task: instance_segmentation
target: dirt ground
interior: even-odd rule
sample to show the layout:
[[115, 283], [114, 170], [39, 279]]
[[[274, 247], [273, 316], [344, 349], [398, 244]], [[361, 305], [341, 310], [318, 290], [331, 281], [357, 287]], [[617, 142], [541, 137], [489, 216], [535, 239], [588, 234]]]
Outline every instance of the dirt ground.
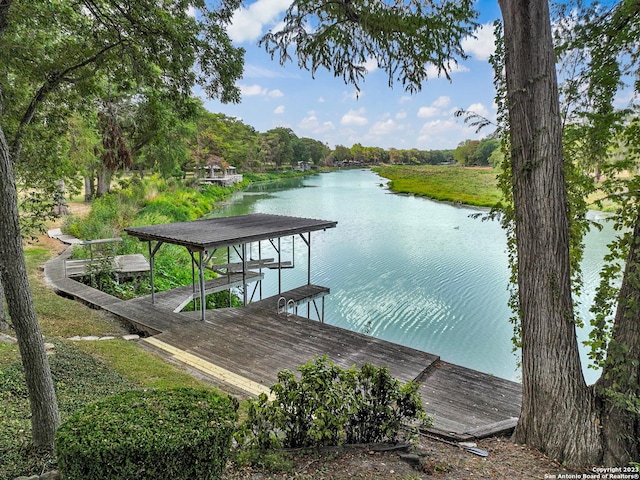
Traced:
[[376, 447], [368, 448], [362, 446], [323, 450], [319, 452], [291, 453], [292, 464], [280, 472], [268, 471], [264, 468], [250, 467], [240, 467], [230, 464], [224, 480], [304, 479], [325, 480], [367, 479], [412, 480], [424, 479], [451, 480], [476, 479], [535, 479], [556, 478], [561, 473], [576, 473], [567, 470], [557, 463], [550, 460], [539, 452], [525, 446], [517, 445], [507, 438], [494, 438], [481, 440], [476, 447], [489, 453], [486, 457], [481, 457], [455, 446], [420, 437], [408, 450], [386, 451], [376, 451]]

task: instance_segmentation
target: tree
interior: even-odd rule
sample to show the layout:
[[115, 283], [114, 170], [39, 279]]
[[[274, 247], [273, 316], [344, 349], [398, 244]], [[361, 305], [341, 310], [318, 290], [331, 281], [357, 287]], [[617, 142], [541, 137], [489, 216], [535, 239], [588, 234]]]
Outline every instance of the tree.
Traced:
[[295, 165], [301, 163], [310, 161], [310, 152], [306, 143], [302, 142], [300, 138], [297, 137], [293, 139], [292, 145], [293, 153], [292, 161], [292, 165]]
[[472, 164], [476, 165], [485, 166], [490, 165], [489, 159], [494, 151], [499, 148], [499, 141], [495, 139], [484, 139], [480, 141], [480, 142], [473, 156], [472, 160]]
[[454, 158], [459, 165], [468, 166], [473, 164], [473, 159], [480, 142], [476, 140], [469, 140], [469, 139], [460, 143], [454, 151]]
[[571, 285], [571, 265], [569, 251], [569, 215], [564, 170], [562, 130], [549, 9], [546, 1], [500, 0], [504, 23], [506, 85], [510, 127], [512, 185], [517, 249], [518, 285], [522, 355], [523, 404], [515, 436], [516, 440], [543, 450], [550, 456], [573, 465], [586, 465], [600, 460], [602, 447], [596, 402], [583, 377], [576, 336]]
[[[630, 244], [628, 261], [613, 332], [613, 352], [618, 358], [604, 375], [621, 368], [634, 385], [623, 392], [636, 410], [622, 409], [611, 398], [586, 385], [582, 372], [575, 331], [571, 280], [575, 268], [569, 251], [576, 246], [567, 193], [562, 129], [549, 8], [546, 0], [499, 0], [504, 22], [504, 62], [506, 77], [504, 99], [508, 108], [510, 194], [513, 204], [513, 227], [517, 249], [516, 259], [518, 328], [522, 359], [523, 402], [515, 439], [540, 449], [552, 457], [571, 466], [582, 467], [601, 462], [618, 466], [640, 457], [639, 446], [638, 367], [640, 360], [638, 326], [640, 322], [636, 258], [640, 245], [640, 227]], [[294, 44], [298, 64], [314, 72], [322, 67], [352, 83], [359, 83], [365, 74], [364, 61], [372, 57], [388, 75], [390, 85], [399, 80], [408, 91], [418, 91], [427, 77], [426, 65], [431, 62], [444, 74], [456, 56], [464, 57], [460, 41], [475, 29], [473, 6], [465, 2], [422, 3], [418, 1], [371, 4], [365, 1], [327, 2], [320, 0], [296, 0], [288, 10], [281, 30], [269, 33], [262, 39], [267, 51], [284, 63], [292, 58], [290, 50]], [[606, 45], [624, 25], [635, 24], [638, 11], [637, 1], [620, 3], [621, 16], [593, 48]], [[604, 380], [615, 393], [617, 375]], [[625, 32], [631, 46], [636, 35], [630, 26]], [[606, 49], [594, 58], [611, 59]]]
[[[636, 95], [640, 88], [637, 72], [640, 56], [638, 37], [640, 5], [633, 1], [621, 1], [611, 6], [593, 4], [582, 6], [570, 16], [578, 20], [570, 29], [567, 21], [558, 23], [564, 27], [556, 30], [561, 58], [574, 60], [575, 75], [565, 82], [567, 95], [573, 102], [566, 121], [571, 122], [571, 132], [581, 134], [571, 145], [578, 145], [582, 169], [594, 171], [598, 181], [600, 172], [605, 173], [601, 183], [588, 183], [591, 189], [599, 187], [602, 195], [617, 202], [615, 227], [621, 232], [611, 250], [608, 263], [603, 270], [601, 282], [592, 311], [597, 314], [590, 337], [591, 358], [603, 373], [593, 389], [601, 402], [601, 417], [604, 461], [609, 464], [620, 464], [640, 458], [640, 291], [638, 280], [640, 227], [639, 183], [638, 166], [640, 160], [640, 119], [637, 102], [632, 102], [625, 108], [616, 107], [616, 94], [630, 83]], [[559, 13], [563, 19], [565, 13], [562, 8]]]
[[291, 165], [294, 160], [294, 143], [298, 138], [290, 128], [278, 127], [267, 131], [261, 135], [260, 141], [264, 155], [265, 161], [275, 164], [278, 169], [283, 165]]
[[4, 285], [10, 318], [17, 337], [31, 404], [33, 439], [35, 447], [51, 449], [59, 417], [52, 380], [27, 278], [19, 219], [16, 177], [29, 169], [39, 172], [38, 178], [57, 180], [55, 161], [48, 165], [45, 160], [56, 156], [51, 148], [55, 142], [49, 142], [47, 151], [21, 156], [22, 151], [29, 148], [32, 131], [48, 132], [50, 125], [58, 126], [79, 103], [83, 96], [95, 94], [99, 87], [96, 81], [105, 73], [124, 82], [131, 78], [140, 78], [162, 84], [175, 96], [188, 96], [195, 81], [200, 81], [208, 95], [218, 96], [224, 101], [238, 101], [239, 93], [234, 81], [241, 75], [243, 50], [233, 48], [224, 28], [238, 3], [226, 2], [219, 10], [207, 10], [202, 1], [155, 2], [151, 0], [121, 1], [86, 0], [74, 3], [44, 0], [0, 0], [0, 129], [0, 271], [0, 282]]
[[315, 165], [319, 165], [321, 161], [325, 159], [329, 155], [331, 151], [328, 146], [319, 141], [310, 138], [302, 137], [299, 141], [304, 144], [308, 152], [308, 159]]
[[89, 181], [85, 181], [85, 185], [92, 186], [97, 178], [96, 190], [90, 190], [90, 197], [99, 197], [109, 192], [112, 176], [120, 169], [124, 170], [136, 168], [142, 177], [144, 168], [159, 172], [165, 177], [182, 172], [188, 156], [186, 137], [190, 134], [190, 121], [196, 114], [196, 99], [175, 97], [169, 94], [164, 87], [152, 87], [140, 83], [127, 86], [127, 91], [117, 91], [116, 87], [109, 87], [108, 92], [95, 102], [97, 106], [98, 126], [102, 135], [102, 147], [98, 152], [98, 161], [92, 160], [85, 165]]
[[259, 135], [253, 127], [244, 124], [241, 120], [218, 113], [210, 113], [201, 107], [197, 122], [197, 138], [195, 144], [196, 159], [201, 154], [211, 154], [218, 155], [226, 160], [233, 166], [246, 170], [261, 168], [262, 158], [258, 142]]
[[341, 145], [336, 145], [332, 155], [337, 162], [342, 162], [349, 161], [353, 160], [351, 149]]
[[131, 150], [127, 144], [115, 102], [108, 99], [103, 101], [98, 113], [99, 124], [102, 135], [102, 146], [99, 165], [97, 173], [97, 185], [96, 196], [101, 197], [110, 191], [111, 178], [114, 172], [119, 168], [131, 168], [133, 165]]
[[84, 196], [85, 202], [89, 202], [94, 196], [95, 188], [95, 172], [98, 166], [97, 161], [101, 141], [98, 130], [96, 126], [98, 122], [92, 112], [84, 115], [77, 113], [72, 116], [69, 120], [68, 130], [69, 144], [68, 155], [69, 161], [73, 164], [84, 179]]

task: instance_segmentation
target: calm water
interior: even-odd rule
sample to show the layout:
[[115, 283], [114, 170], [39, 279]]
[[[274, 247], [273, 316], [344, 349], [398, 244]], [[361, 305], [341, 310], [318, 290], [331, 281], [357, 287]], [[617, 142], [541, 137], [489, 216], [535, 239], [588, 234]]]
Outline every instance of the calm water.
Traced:
[[[443, 360], [509, 379], [517, 380], [516, 358], [512, 352], [510, 311], [507, 305], [508, 267], [505, 236], [498, 222], [469, 218], [479, 210], [412, 197], [392, 194], [384, 186], [386, 180], [367, 170], [347, 170], [318, 175], [239, 194], [214, 215], [234, 215], [250, 213], [270, 213], [338, 221], [337, 228], [312, 234], [311, 282], [330, 287], [332, 293], [325, 299], [325, 322], [439, 355]], [[611, 228], [607, 227], [602, 231], [589, 234], [585, 263], [585, 298], [591, 296], [598, 279], [598, 271], [607, 243], [613, 236]], [[292, 244], [290, 240], [284, 243], [282, 260], [295, 260], [295, 269], [283, 271], [282, 280], [284, 290], [307, 282], [306, 246], [299, 240]], [[277, 293], [277, 272], [268, 270], [262, 291], [265, 296]], [[588, 369], [585, 374], [590, 382], [597, 378], [597, 372]], [[268, 246], [263, 246], [263, 257], [272, 255]], [[581, 315], [588, 320], [588, 306], [583, 306]], [[579, 332], [582, 339], [586, 338], [587, 332]]]

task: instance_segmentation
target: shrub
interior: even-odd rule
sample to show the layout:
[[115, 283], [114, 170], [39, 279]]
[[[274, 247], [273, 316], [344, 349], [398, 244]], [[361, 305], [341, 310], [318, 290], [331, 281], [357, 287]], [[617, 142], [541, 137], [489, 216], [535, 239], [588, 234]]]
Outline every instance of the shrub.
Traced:
[[353, 368], [345, 370], [328, 361], [325, 355], [300, 367], [301, 377], [298, 381], [292, 371], [282, 370], [278, 375], [278, 383], [271, 388], [273, 401], [263, 394], [256, 400], [249, 403], [247, 418], [238, 432], [237, 439], [241, 445], [263, 449], [284, 447], [288, 448], [394, 441], [404, 423], [416, 421], [427, 421], [415, 383], [402, 384], [390, 375], [386, 367], [375, 367], [367, 363], [359, 370]]
[[219, 478], [224, 470], [229, 453], [235, 423], [237, 419], [237, 401], [210, 391], [193, 389], [129, 391], [86, 406], [76, 412], [60, 426], [56, 435], [56, 451], [59, 469], [66, 480], [93, 479], [155, 479], [160, 478], [183, 479], [210, 479]]

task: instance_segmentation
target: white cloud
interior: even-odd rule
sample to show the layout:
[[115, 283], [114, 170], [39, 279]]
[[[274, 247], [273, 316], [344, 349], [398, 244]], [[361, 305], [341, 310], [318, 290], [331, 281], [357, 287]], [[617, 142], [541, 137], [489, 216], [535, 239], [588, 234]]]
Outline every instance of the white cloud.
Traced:
[[[427, 122], [423, 124], [412, 146], [418, 148], [427, 150], [434, 149], [449, 149], [454, 148], [463, 141], [469, 139], [479, 139], [486, 135], [486, 132], [476, 132], [475, 129], [452, 117], [436, 119]], [[469, 106], [468, 110], [482, 115], [489, 118], [490, 113], [482, 103], [476, 103]]]
[[239, 85], [242, 97], [261, 96], [265, 97], [276, 98], [282, 97], [285, 95], [278, 89], [270, 90], [257, 84], [251, 85]]
[[293, 128], [291, 124], [289, 122], [282, 118], [275, 118], [271, 119], [271, 124], [270, 128]]
[[492, 23], [482, 24], [475, 33], [476, 38], [470, 37], [465, 38], [462, 42], [462, 46], [465, 52], [478, 60], [487, 60], [491, 54], [495, 51], [494, 27]]
[[267, 89], [256, 84], [252, 85], [239, 85], [241, 92], [241, 96], [258, 96], [267, 94]]
[[375, 123], [370, 129], [368, 133], [372, 136], [376, 137], [385, 136], [398, 131], [403, 130], [402, 126], [397, 124], [393, 119], [389, 119], [383, 122], [381, 121]]
[[399, 120], [404, 119], [407, 117], [407, 112], [405, 111], [400, 111], [396, 113], [395, 118]]
[[320, 96], [322, 97], [319, 97], [317, 101], [319, 102], [317, 103], [325, 103], [326, 99], [325, 101], [324, 97]]
[[476, 113], [474, 114], [480, 115], [486, 118], [490, 117], [489, 116], [489, 112], [487, 108], [481, 103], [474, 103], [467, 107], [466, 111]]
[[350, 91], [343, 91], [343, 100], [357, 100], [363, 97], [364, 96], [364, 92], [362, 90], [358, 91], [358, 90], [354, 88], [354, 90]]
[[614, 97], [614, 105], [618, 108], [622, 109], [629, 108], [631, 102], [636, 101], [637, 97], [632, 88], [627, 88], [617, 92]]
[[404, 95], [400, 97], [399, 102], [401, 104], [412, 102], [412, 97], [408, 95]]
[[372, 59], [374, 58], [369, 58], [363, 65], [368, 73], [371, 73], [375, 71], [379, 68], [377, 61], [378, 60]]
[[346, 126], [363, 126], [369, 123], [367, 118], [364, 115], [365, 112], [363, 108], [356, 111], [355, 110], [351, 110], [342, 116], [340, 124]]
[[431, 117], [436, 116], [441, 112], [438, 108], [431, 106], [427, 106], [429, 107], [421, 107], [418, 111], [417, 116], [420, 118], [427, 118]]
[[244, 66], [243, 74], [243, 78], [282, 78], [287, 76], [284, 75], [282, 70], [278, 71], [277, 70], [273, 70], [252, 64], [248, 64]]
[[285, 113], [285, 107], [284, 105], [280, 105], [274, 109], [273, 113], [279, 115], [281, 115]]
[[451, 100], [449, 96], [441, 96], [432, 103], [432, 106], [439, 108], [443, 108], [449, 105]]
[[231, 24], [228, 26], [227, 31], [231, 39], [236, 42], [253, 42], [263, 35], [266, 25], [273, 24], [280, 20], [281, 15], [290, 5], [290, 0], [259, 0], [245, 8], [243, 6], [234, 13]]
[[433, 149], [452, 148], [465, 138], [461, 125], [450, 119], [444, 120], [439, 119], [425, 123], [422, 127], [418, 135], [416, 148]]
[[309, 132], [316, 135], [325, 133], [336, 129], [333, 123], [329, 121], [321, 123], [317, 118], [314, 113], [311, 112], [308, 116], [304, 117], [298, 125], [298, 128], [302, 131]]
[[444, 108], [448, 106], [451, 100], [449, 96], [441, 96], [432, 102], [430, 106], [423, 106], [418, 110], [417, 117], [422, 118], [428, 118], [433, 117], [444, 114]]

